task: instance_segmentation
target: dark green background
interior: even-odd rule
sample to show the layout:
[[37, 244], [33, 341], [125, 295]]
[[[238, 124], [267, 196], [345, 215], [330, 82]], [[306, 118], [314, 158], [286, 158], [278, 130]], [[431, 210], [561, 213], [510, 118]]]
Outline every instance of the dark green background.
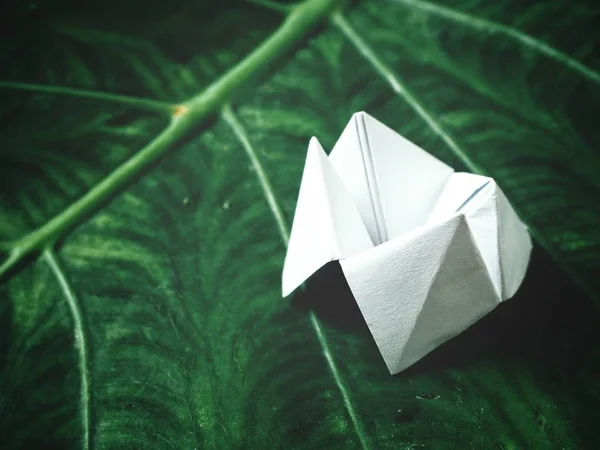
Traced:
[[[600, 10], [594, 2], [453, 0], [428, 4], [418, 0], [369, 0], [350, 4], [313, 0], [294, 6], [232, 2], [107, 0], [102, 2], [26, 1], [2, 5], [0, 51], [0, 247], [2, 254], [0, 301], [0, 448], [188, 449], [211, 448], [568, 449], [597, 448], [600, 390], [600, 316], [597, 309], [600, 290], [600, 131]], [[347, 291], [338, 266], [325, 267], [294, 300], [280, 298], [280, 275], [308, 140], [314, 134], [329, 150], [353, 112], [365, 110], [452, 166], [493, 176], [531, 229], [536, 242], [529, 272], [519, 294], [473, 327], [400, 375], [390, 376]]]

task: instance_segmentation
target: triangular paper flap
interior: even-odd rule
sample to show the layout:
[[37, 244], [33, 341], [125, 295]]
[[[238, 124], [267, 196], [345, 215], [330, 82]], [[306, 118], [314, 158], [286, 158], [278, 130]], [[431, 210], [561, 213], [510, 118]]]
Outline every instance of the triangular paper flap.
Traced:
[[398, 236], [424, 223], [437, 200], [453, 169], [364, 112], [354, 114], [330, 154], [330, 160], [351, 194], [374, 243], [378, 244]]
[[448, 180], [429, 215], [427, 219], [427, 223], [434, 223], [444, 219], [465, 207], [473, 200], [476, 195], [480, 195], [481, 189], [485, 186], [492, 180], [491, 178], [468, 173], [458, 172], [451, 175]]
[[503, 301], [512, 297], [520, 285], [526, 272], [532, 246], [530, 237], [525, 226], [519, 219], [499, 187], [492, 179], [470, 202], [461, 209], [467, 219], [476, 242], [498, 294]]
[[[456, 214], [445, 221], [416, 229], [404, 235], [347, 260], [339, 261], [352, 292], [390, 372], [395, 373], [406, 366], [403, 354], [419, 318], [448, 250], [451, 246], [458, 232], [469, 235], [464, 216]], [[465, 252], [472, 261], [467, 265], [470, 269], [474, 265], [479, 267], [464, 276], [469, 277], [476, 272], [488, 279], [484, 264], [473, 244], [470, 240], [470, 247], [457, 250]], [[486, 295], [491, 292], [493, 302], [495, 295], [490, 283], [490, 288], [485, 291]], [[420, 353], [413, 348], [411, 355]], [[452, 289], [451, 283], [447, 288]]]
[[462, 220], [459, 224], [425, 300], [409, 339], [394, 371], [399, 372], [413, 364], [442, 344], [466, 329], [497, 306], [499, 299], [482, 260], [466, 220]]
[[504, 299], [501, 276], [498, 241], [498, 228], [499, 218], [497, 213], [495, 192], [496, 184], [493, 180], [485, 186], [468, 204], [464, 206], [461, 210], [466, 217], [474, 237], [476, 243], [484, 261], [490, 277], [500, 299]]
[[330, 163], [325, 152], [314, 137], [310, 142], [301, 183], [300, 190], [282, 276], [282, 293], [285, 297], [321, 267], [330, 261], [344, 257], [349, 257], [368, 249], [373, 245], [350, 195]]

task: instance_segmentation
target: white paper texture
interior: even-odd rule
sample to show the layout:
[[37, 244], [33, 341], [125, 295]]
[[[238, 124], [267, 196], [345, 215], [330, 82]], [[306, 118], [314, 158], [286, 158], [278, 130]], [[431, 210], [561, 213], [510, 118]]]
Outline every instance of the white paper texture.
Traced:
[[441, 344], [461, 332], [491, 310], [500, 302], [513, 296], [523, 280], [531, 251], [531, 240], [527, 230], [493, 179], [469, 173], [455, 173], [451, 168], [365, 113], [355, 113], [328, 157], [314, 137], [310, 142], [283, 273], [282, 286], [283, 296], [287, 295], [327, 262], [338, 260], [363, 316], [391, 373], [402, 371]]
[[370, 116], [362, 112], [354, 114], [332, 151], [330, 157], [331, 163], [352, 195], [373, 241], [377, 245], [423, 224], [441, 192], [453, 169], [432, 156]]
[[283, 296], [288, 295], [311, 275], [328, 262], [342, 258], [346, 258], [373, 247], [373, 245], [350, 194], [332, 167], [324, 151], [316, 138], [312, 138], [309, 144], [292, 230], [283, 271]]
[[391, 373], [397, 373], [408, 367], [445, 341], [456, 335], [456, 329], [463, 330], [494, 308], [500, 300], [488, 275], [464, 216], [460, 213], [434, 225], [422, 227], [355, 257], [340, 261], [344, 273], [368, 326]]

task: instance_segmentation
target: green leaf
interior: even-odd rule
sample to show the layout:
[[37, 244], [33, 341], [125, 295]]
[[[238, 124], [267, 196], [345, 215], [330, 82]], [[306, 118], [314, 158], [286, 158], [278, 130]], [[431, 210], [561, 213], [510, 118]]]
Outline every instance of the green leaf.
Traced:
[[[593, 6], [456, 0], [442, 5], [415, 0], [367, 1], [348, 6], [331, 1], [311, 0], [288, 8], [266, 3], [251, 5], [143, 4], [113, 1], [86, 9], [68, 2], [20, 6], [12, 15], [15, 38], [0, 47], [8, 63], [2, 66], [0, 248], [4, 253], [0, 301], [0, 447], [11, 448], [546, 448], [583, 448], [595, 443], [599, 314], [590, 299], [598, 299], [599, 234], [597, 133], [593, 119], [599, 111], [600, 80]], [[293, 301], [280, 299], [280, 273], [308, 140], [314, 134], [330, 149], [352, 113], [364, 109], [454, 167], [494, 175], [538, 241], [527, 278], [517, 297], [404, 373], [390, 377], [335, 265], [322, 270]]]

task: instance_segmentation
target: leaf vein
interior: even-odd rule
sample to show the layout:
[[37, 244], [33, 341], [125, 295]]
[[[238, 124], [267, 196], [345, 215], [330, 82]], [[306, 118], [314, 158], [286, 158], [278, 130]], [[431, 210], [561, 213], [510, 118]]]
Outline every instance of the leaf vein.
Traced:
[[245, 129], [229, 105], [226, 105], [223, 109], [222, 116], [225, 121], [232, 129], [236, 137], [240, 142], [256, 173], [263, 192], [266, 198], [267, 202], [276, 221], [279, 232], [286, 247], [289, 241], [289, 230], [282, 210], [278, 202], [272, 185], [261, 163], [255, 150], [252, 146]]
[[43, 254], [44, 258], [55, 277], [67, 301], [72, 317], [74, 329], [74, 337], [75, 347], [78, 352], [78, 366], [80, 378], [80, 408], [82, 427], [82, 449], [87, 450], [90, 448], [90, 422], [91, 400], [91, 375], [89, 369], [88, 343], [83, 318], [83, 314], [80, 303], [67, 278], [65, 273], [52, 249], [48, 247]]
[[446, 7], [429, 2], [418, 0], [393, 0], [398, 3], [402, 3], [451, 20], [458, 23], [477, 29], [493, 33], [503, 34], [515, 40], [528, 47], [533, 49], [546, 56], [564, 64], [596, 84], [600, 84], [600, 73], [588, 67], [578, 60], [540, 40], [518, 29]]
[[[244, 127], [229, 105], [223, 109], [223, 118], [230, 126], [251, 161], [259, 180], [262, 189], [279, 229], [285, 247], [289, 243], [289, 230], [283, 218], [283, 214], [267, 174], [263, 167], [257, 154], [252, 145]], [[323, 354], [336, 385], [340, 392], [345, 407], [363, 449], [370, 448], [367, 435], [351, 398], [350, 392], [343, 380], [342, 376], [330, 349], [330, 345], [319, 321], [312, 309], [310, 315], [311, 324], [317, 336]]]
[[177, 105], [153, 99], [148, 99], [100, 91], [62, 86], [46, 85], [30, 83], [6, 81], [0, 79], [0, 88], [31, 92], [62, 95], [81, 98], [94, 99], [123, 104], [148, 110], [163, 113], [172, 113], [176, 110]]
[[343, 15], [338, 12], [332, 16], [332, 22], [338, 29], [354, 46], [357, 50], [372, 66], [375, 71], [385, 80], [386, 80], [394, 92], [403, 98], [428, 125], [451, 149], [471, 171], [476, 173], [485, 174], [485, 170], [479, 166], [470, 158], [465, 150], [461, 148], [455, 140], [420, 102], [393, 71], [381, 60], [377, 54], [371, 47], [356, 31]]

